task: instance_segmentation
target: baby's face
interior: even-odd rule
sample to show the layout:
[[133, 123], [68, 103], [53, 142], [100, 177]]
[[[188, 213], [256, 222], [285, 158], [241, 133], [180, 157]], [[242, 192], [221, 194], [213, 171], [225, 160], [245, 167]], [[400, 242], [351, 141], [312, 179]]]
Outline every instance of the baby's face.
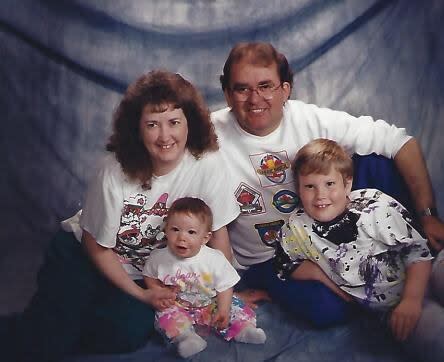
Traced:
[[332, 166], [328, 174], [318, 174], [314, 173], [306, 175], [298, 175], [299, 187], [299, 195], [305, 211], [309, 216], [318, 221], [325, 222], [331, 221], [345, 211], [348, 204], [348, 196], [351, 190], [352, 179], [346, 180], [345, 185], [342, 175]]
[[198, 217], [194, 215], [186, 213], [174, 213], [168, 217], [165, 229], [168, 247], [174, 255], [180, 258], [186, 258], [194, 256], [200, 251], [201, 246], [207, 243], [211, 234], [208, 230], [208, 226]]

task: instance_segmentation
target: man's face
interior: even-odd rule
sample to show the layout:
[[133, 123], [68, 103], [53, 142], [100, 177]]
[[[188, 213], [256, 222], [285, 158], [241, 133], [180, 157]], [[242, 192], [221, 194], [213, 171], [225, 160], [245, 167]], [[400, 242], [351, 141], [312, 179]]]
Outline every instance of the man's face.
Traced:
[[275, 130], [279, 125], [283, 116], [283, 106], [290, 94], [290, 84], [286, 82], [281, 84], [276, 63], [268, 66], [252, 64], [246, 61], [241, 61], [232, 66], [229, 86], [225, 91], [225, 97], [229, 106], [232, 110], [241, 128], [251, 134], [259, 136], [266, 136]]

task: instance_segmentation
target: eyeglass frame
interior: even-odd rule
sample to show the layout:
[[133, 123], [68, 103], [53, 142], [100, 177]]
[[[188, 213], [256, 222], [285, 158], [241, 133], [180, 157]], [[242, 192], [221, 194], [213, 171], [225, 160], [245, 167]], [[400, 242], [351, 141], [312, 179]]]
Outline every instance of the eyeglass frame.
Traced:
[[[233, 97], [236, 101], [243, 102], [247, 101], [250, 96], [255, 92], [261, 97], [266, 100], [270, 100], [273, 99], [275, 91], [282, 87], [285, 82], [281, 82], [277, 85], [275, 86], [271, 86], [275, 84], [273, 82], [267, 83], [257, 85], [256, 87], [244, 87], [242, 86], [238, 88], [244, 88], [248, 92], [244, 94], [240, 94], [236, 92], [240, 90], [233, 87], [229, 88], [233, 95]], [[271, 92], [269, 97], [265, 97], [260, 91], [261, 87], [265, 87], [263, 86], [270, 86], [270, 90]], [[240, 96], [245, 99], [241, 99], [237, 98]]]

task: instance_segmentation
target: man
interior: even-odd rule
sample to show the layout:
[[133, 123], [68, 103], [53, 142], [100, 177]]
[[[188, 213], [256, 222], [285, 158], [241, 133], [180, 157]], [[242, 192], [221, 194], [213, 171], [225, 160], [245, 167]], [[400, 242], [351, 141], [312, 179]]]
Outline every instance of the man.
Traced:
[[[277, 52], [272, 45], [265, 43], [240, 43], [232, 49], [224, 66], [221, 82], [228, 107], [213, 113], [212, 118], [220, 138], [222, 154], [236, 181], [237, 188], [235, 192], [242, 213], [229, 229], [230, 237], [236, 259], [241, 266], [250, 268], [244, 273], [243, 280], [249, 287], [266, 290], [275, 301], [319, 326], [324, 326], [340, 322], [346, 318], [348, 306], [318, 282], [305, 280], [281, 281], [276, 277], [270, 260], [275, 251], [274, 245], [279, 241], [281, 227], [298, 204], [290, 169], [290, 162], [301, 147], [313, 139], [322, 137], [333, 139], [349, 150], [361, 154], [377, 153], [393, 159], [407, 185], [414, 201], [414, 205], [431, 246], [438, 251], [443, 247], [438, 240], [444, 240], [444, 225], [437, 216], [432, 187], [421, 150], [416, 140], [406, 134], [405, 130], [392, 126], [381, 120], [375, 121], [370, 117], [354, 117], [346, 113], [321, 108], [294, 100], [289, 100], [293, 83], [293, 74], [284, 55]], [[305, 268], [311, 268], [309, 263], [300, 266], [301, 280]]]

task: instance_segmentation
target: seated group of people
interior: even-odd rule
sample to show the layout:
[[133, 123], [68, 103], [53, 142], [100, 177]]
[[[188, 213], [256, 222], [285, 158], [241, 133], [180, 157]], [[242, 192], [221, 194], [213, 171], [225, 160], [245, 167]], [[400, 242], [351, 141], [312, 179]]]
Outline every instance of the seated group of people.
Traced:
[[[180, 356], [187, 358], [203, 350], [207, 342], [194, 331], [194, 325], [209, 325], [226, 340], [260, 344], [266, 343], [266, 332], [258, 326], [252, 305], [262, 299], [271, 299], [291, 313], [317, 327], [326, 327], [346, 322], [357, 308], [377, 314], [404, 347], [421, 358], [431, 323], [444, 323], [444, 270], [443, 255], [444, 225], [438, 216], [428, 173], [419, 144], [401, 128], [367, 117], [359, 117], [289, 99], [293, 85], [293, 73], [285, 56], [268, 43], [240, 43], [233, 47], [227, 59], [220, 79], [228, 107], [210, 114], [203, 98], [192, 84], [178, 74], [157, 70], [143, 75], [128, 87], [114, 114], [112, 134], [106, 147], [108, 153], [100, 162], [89, 184], [82, 210], [77, 216], [66, 221], [50, 245], [38, 278], [38, 289], [24, 312], [7, 319], [12, 329], [7, 344], [12, 361], [58, 361], [73, 353], [124, 353], [143, 347], [155, 328], [175, 345]], [[352, 190], [353, 170], [352, 153], [363, 155], [374, 153], [392, 158], [409, 189], [414, 209], [412, 215], [396, 200], [377, 189]], [[240, 280], [251, 292], [234, 294], [233, 288]], [[424, 317], [432, 306], [441, 312], [433, 321]]]

